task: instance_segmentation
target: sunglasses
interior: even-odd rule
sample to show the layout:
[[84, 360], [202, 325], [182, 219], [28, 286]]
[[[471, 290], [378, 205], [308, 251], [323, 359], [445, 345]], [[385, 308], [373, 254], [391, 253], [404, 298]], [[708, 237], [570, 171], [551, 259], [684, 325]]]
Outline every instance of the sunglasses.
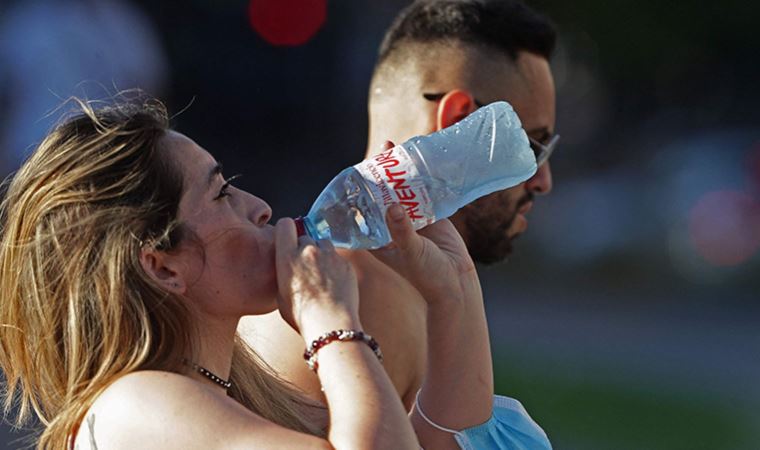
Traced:
[[[531, 148], [534, 152], [537, 164], [539, 167], [547, 161], [558, 145], [560, 138], [560, 134], [552, 134], [547, 142], [543, 143], [529, 136], [528, 138]], [[447, 93], [423, 93], [422, 95], [426, 100], [436, 102], [441, 100]], [[473, 98], [475, 105], [479, 108], [485, 106], [485, 104]]]

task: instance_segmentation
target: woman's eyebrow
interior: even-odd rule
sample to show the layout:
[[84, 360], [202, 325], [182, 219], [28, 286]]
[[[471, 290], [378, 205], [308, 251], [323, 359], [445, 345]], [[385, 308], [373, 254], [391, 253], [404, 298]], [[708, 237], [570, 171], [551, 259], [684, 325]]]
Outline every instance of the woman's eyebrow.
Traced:
[[209, 172], [207, 180], [207, 187], [210, 188], [212, 184], [215, 177], [223, 173], [223, 166], [221, 163], [217, 163]]

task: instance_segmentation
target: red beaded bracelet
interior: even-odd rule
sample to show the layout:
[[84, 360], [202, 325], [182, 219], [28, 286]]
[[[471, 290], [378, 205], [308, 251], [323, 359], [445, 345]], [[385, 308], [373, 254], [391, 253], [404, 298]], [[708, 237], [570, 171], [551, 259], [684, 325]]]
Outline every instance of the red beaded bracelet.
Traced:
[[306, 349], [303, 356], [308, 366], [315, 373], [318, 369], [317, 352], [323, 347], [328, 344], [335, 341], [363, 341], [370, 347], [381, 363], [383, 358], [379, 345], [370, 335], [358, 330], [346, 330], [341, 329], [328, 332], [321, 335], [310, 344]]

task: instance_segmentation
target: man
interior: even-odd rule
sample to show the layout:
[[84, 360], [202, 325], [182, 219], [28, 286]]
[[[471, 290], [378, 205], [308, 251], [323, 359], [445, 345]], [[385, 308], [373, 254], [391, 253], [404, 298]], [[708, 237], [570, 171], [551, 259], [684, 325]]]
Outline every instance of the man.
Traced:
[[[369, 104], [370, 124], [369, 153], [380, 151], [385, 140], [401, 142], [414, 135], [425, 134], [455, 123], [484, 103], [499, 100], [509, 100], [538, 149], [552, 141], [554, 126], [554, 88], [548, 62], [555, 40], [555, 32], [547, 20], [515, 0], [497, 1], [415, 1], [400, 14], [386, 34], [371, 84]], [[402, 278], [365, 251], [343, 253], [354, 264], [360, 284], [361, 314], [364, 329], [378, 340], [386, 357], [384, 365], [407, 407], [411, 408], [425, 372], [426, 339], [424, 299]], [[452, 218], [476, 261], [487, 263], [503, 259], [511, 249], [510, 240], [526, 229], [525, 215], [531, 207], [534, 195], [551, 191], [551, 172], [546, 161], [531, 179], [513, 188], [492, 194], [464, 208]], [[300, 338], [275, 313], [262, 317], [245, 318], [240, 327], [241, 334], [274, 370], [304, 390], [313, 398], [323, 400], [317, 377], [309, 371], [301, 357], [303, 350]]]
[[[546, 151], [546, 145], [555, 146], [559, 138], [554, 138], [555, 108], [555, 91], [548, 61], [555, 44], [555, 30], [545, 19], [518, 1], [447, 1], [417, 2], [400, 15], [387, 33], [380, 50], [379, 58], [371, 83], [369, 99], [370, 132], [367, 157], [377, 153], [385, 139], [399, 143], [415, 135], [427, 134], [449, 126], [462, 119], [481, 105], [505, 99], [513, 106], [530, 138], [535, 151]], [[493, 263], [503, 260], [512, 250], [511, 241], [527, 228], [526, 216], [536, 195], [550, 193], [552, 186], [551, 170], [547, 159], [533, 177], [518, 186], [483, 197], [458, 211], [451, 219], [463, 237], [474, 260], [481, 263]]]

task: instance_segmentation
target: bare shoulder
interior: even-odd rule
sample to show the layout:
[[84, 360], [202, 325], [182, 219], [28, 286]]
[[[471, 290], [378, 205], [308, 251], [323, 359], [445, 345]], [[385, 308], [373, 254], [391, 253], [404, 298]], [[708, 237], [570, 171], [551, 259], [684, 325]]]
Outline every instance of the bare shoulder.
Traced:
[[[281, 377], [295, 385], [310, 398], [321, 403], [326, 403], [319, 380], [315, 373], [309, 370], [302, 357], [305, 345], [301, 336], [283, 320], [278, 311], [266, 314], [253, 316], [245, 316], [240, 320], [237, 330], [241, 337], [263, 360], [268, 365]], [[326, 424], [326, 414], [324, 419]]]
[[171, 409], [189, 404], [203, 404], [207, 403], [220, 404], [231, 407], [235, 402], [230, 404], [205, 385], [188, 377], [174, 373], [162, 371], [137, 371], [124, 376], [116, 380], [104, 390], [91, 407], [91, 411], [100, 413], [112, 411], [117, 411], [128, 414], [138, 412], [135, 417], [125, 416], [120, 419], [150, 420], [152, 416], [163, 413], [167, 408]]
[[361, 321], [367, 332], [377, 339], [381, 346], [386, 359], [384, 366], [397, 388], [406, 406], [410, 408], [413, 397], [422, 382], [426, 365], [427, 344], [426, 317], [426, 304], [420, 293], [404, 278], [367, 251], [355, 251], [339, 250], [340, 255], [352, 262], [359, 282]]
[[[372, 295], [370, 301], [374, 301], [389, 296], [393, 294], [399, 303], [408, 308], [416, 309], [424, 309], [424, 300], [416, 289], [403, 277], [372, 255], [368, 250], [353, 250], [337, 249], [340, 255], [352, 263], [361, 287], [363, 284], [367, 289], [372, 288], [377, 295]], [[393, 301], [395, 299], [386, 299], [386, 306], [388, 300]], [[366, 300], [362, 298], [362, 304]]]
[[[367, 332], [377, 339], [385, 356], [383, 365], [406, 406], [410, 408], [415, 394], [423, 379], [426, 362], [426, 306], [423, 298], [406, 280], [367, 251], [350, 251], [338, 249], [340, 255], [351, 262], [357, 275], [360, 294], [360, 315], [362, 324]], [[325, 402], [318, 377], [308, 369], [302, 357], [305, 342], [280, 316], [278, 311], [263, 315], [247, 316], [241, 319], [237, 330], [241, 336], [278, 374], [298, 387], [314, 400]]]
[[191, 393], [198, 395], [211, 394], [211, 392], [198, 382], [186, 376], [170, 372], [153, 370], [145, 370], [131, 373], [121, 377], [108, 386], [99, 397], [94, 407], [101, 403], [107, 403], [115, 400], [120, 402], [129, 400], [133, 403], [147, 401], [144, 395], [134, 395], [138, 393], [155, 394], [161, 393], [165, 398], [173, 398], [175, 393], [180, 391], [184, 394]]
[[181, 375], [158, 371], [140, 371], [122, 377], [109, 386], [96, 400], [86, 415], [77, 434], [75, 443], [78, 450], [111, 449], [212, 449], [263, 448], [258, 444], [285, 434], [291, 434], [309, 437], [280, 427], [249, 411], [231, 398], [217, 392], [201, 383]]
[[[159, 371], [139, 371], [121, 377], [110, 385], [100, 394], [87, 413], [76, 437], [76, 445], [79, 450], [103, 448], [152, 448], [158, 442], [169, 442], [184, 443], [186, 438], [179, 435], [206, 422], [201, 411], [207, 411], [227, 416], [245, 414], [233, 405], [219, 398], [213, 392], [194, 380], [178, 374]], [[196, 440], [204, 440], [199, 436], [192, 436]]]
[[[362, 322], [366, 327], [369, 322], [379, 321], [390, 327], [404, 327], [413, 325], [424, 334], [425, 316], [426, 308], [424, 300], [417, 290], [403, 277], [387, 266], [367, 251], [351, 251], [339, 249], [340, 255], [352, 263], [358, 278], [360, 291]], [[393, 316], [394, 322], [388, 322], [388, 316]]]

